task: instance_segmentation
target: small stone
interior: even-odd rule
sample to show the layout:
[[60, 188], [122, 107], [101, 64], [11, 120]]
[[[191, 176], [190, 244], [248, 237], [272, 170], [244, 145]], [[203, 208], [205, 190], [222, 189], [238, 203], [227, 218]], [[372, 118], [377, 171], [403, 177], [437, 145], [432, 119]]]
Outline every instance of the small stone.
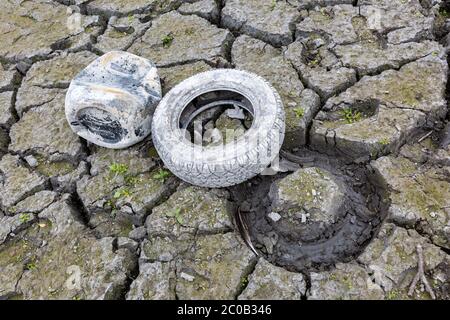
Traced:
[[120, 210], [125, 213], [128, 214], [133, 214], [133, 211], [131, 207], [127, 205], [123, 205], [125, 206], [122, 206]]
[[301, 214], [301, 223], [306, 223], [307, 219], [307, 218], [306, 214]]
[[131, 231], [130, 230], [129, 237], [130, 238], [136, 241], [140, 241], [144, 239], [146, 237], [147, 231], [144, 225], [140, 227], [136, 228]]
[[129, 250], [132, 252], [136, 252], [139, 247], [139, 243], [129, 238], [125, 237], [118, 237], [117, 242], [117, 246], [119, 249], [123, 249], [124, 248]]
[[25, 159], [29, 166], [32, 167], [36, 167], [38, 165], [38, 161], [37, 160], [34, 156], [30, 155], [28, 156], [26, 156]]
[[195, 277], [186, 273], [182, 272], [180, 275], [180, 279], [181, 278], [189, 282], [193, 282], [195, 278]]
[[28, 61], [21, 61], [17, 63], [16, 67], [17, 71], [18, 71], [23, 75], [25, 75], [31, 66], [32, 64], [32, 62]]
[[214, 129], [209, 129], [205, 131], [203, 138], [199, 137], [199, 140], [202, 141], [204, 146], [209, 146], [218, 145], [222, 144], [224, 139], [220, 130], [216, 128], [212, 128]]
[[269, 237], [263, 237], [262, 242], [266, 250], [267, 254], [272, 255], [273, 253], [274, 243], [273, 243], [271, 238]]
[[275, 212], [270, 212], [268, 216], [275, 222], [277, 222], [281, 219], [281, 215]]

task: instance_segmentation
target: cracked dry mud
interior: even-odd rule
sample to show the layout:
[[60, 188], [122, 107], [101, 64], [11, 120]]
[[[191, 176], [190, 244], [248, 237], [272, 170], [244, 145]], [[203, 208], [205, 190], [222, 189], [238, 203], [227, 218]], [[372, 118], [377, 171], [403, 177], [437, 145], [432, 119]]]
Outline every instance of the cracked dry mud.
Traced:
[[[418, 285], [411, 297], [406, 294], [417, 271], [417, 245], [423, 248], [426, 275], [438, 299], [450, 299], [450, 125], [447, 52], [450, 45], [450, 5], [438, 0], [299, 0], [283, 1], [261, 0], [112, 0], [32, 0], [5, 0], [0, 2], [0, 217], [0, 299], [431, 299], [423, 286]], [[125, 150], [109, 150], [86, 143], [70, 130], [64, 115], [64, 96], [72, 77], [97, 57], [111, 50], [125, 50], [153, 60], [158, 66], [164, 93], [189, 76], [218, 67], [245, 69], [263, 76], [279, 91], [286, 111], [286, 136], [282, 156], [300, 166], [296, 172], [257, 177], [239, 186], [218, 190], [189, 186], [167, 172], [152, 145], [151, 138]], [[246, 246], [237, 229], [235, 218], [238, 208], [247, 223], [251, 240], [259, 256]], [[223, 114], [215, 125], [234, 126]]]

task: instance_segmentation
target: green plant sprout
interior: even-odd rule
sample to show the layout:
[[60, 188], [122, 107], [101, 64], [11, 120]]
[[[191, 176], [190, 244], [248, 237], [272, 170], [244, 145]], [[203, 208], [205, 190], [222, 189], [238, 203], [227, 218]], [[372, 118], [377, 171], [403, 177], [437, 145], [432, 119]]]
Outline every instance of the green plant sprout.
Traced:
[[37, 269], [36, 264], [33, 262], [29, 262], [31, 263], [27, 263], [25, 266], [26, 270], [32, 271]]
[[276, 6], [277, 0], [272, 0], [272, 1], [270, 8], [272, 12], [274, 10]]
[[348, 124], [351, 124], [357, 122], [361, 120], [362, 116], [361, 112], [354, 110], [353, 110], [349, 108], [346, 108], [340, 111], [340, 113], [341, 115]]
[[241, 281], [240, 281], [242, 289], [243, 288], [244, 288], [248, 285], [248, 281], [249, 281], [247, 276], [243, 276], [242, 278], [241, 276]]
[[385, 146], [390, 144], [390, 140], [387, 138], [382, 138], [379, 142], [381, 145]]
[[166, 179], [170, 176], [170, 172], [168, 170], [160, 169], [157, 173], [153, 175], [153, 178], [164, 183]]
[[118, 199], [122, 197], [127, 197], [131, 196], [131, 193], [129, 189], [127, 188], [121, 188], [117, 190], [116, 191], [113, 196], [114, 199]]
[[137, 177], [132, 176], [130, 175], [126, 175], [124, 178], [126, 184], [131, 186], [136, 184], [136, 183], [140, 181], [141, 180]]
[[20, 213], [19, 219], [21, 223], [25, 223], [31, 220], [31, 218], [30, 214], [26, 213], [22, 213], [21, 215]]
[[446, 19], [450, 18], [450, 12], [445, 9], [446, 8], [441, 8], [439, 11], [439, 13], [442, 17]]
[[297, 118], [302, 118], [304, 115], [304, 109], [301, 107], [300, 107], [293, 109], [293, 110]]
[[170, 47], [170, 46], [172, 43], [174, 39], [173, 35], [170, 32], [169, 34], [163, 37], [162, 39], [163, 47]]
[[124, 164], [116, 163], [114, 163], [109, 166], [109, 170], [113, 173], [117, 175], [125, 175], [128, 171], [128, 166]]
[[179, 208], [177, 208], [172, 211], [165, 214], [169, 217], [174, 217], [176, 220], [178, 224], [182, 225], [183, 223], [183, 219], [181, 215], [181, 209]]
[[316, 59], [311, 60], [309, 63], [310, 66], [315, 66], [319, 65], [319, 61], [316, 57]]

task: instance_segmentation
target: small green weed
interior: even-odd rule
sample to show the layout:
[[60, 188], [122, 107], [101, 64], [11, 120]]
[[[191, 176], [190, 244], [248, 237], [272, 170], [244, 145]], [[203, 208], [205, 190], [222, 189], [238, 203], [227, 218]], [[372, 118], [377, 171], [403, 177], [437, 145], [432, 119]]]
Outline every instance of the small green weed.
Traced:
[[177, 223], [181, 224], [180, 225], [184, 222], [182, 217], [181, 214], [181, 209], [179, 208], [177, 208], [172, 211], [165, 214], [169, 217], [172, 217], [176, 219]]
[[387, 138], [382, 138], [379, 142], [381, 145], [385, 146], [390, 144], [390, 140]]
[[272, 0], [272, 1], [270, 8], [272, 12], [276, 7], [277, 1], [277, 0]]
[[123, 197], [127, 197], [131, 196], [131, 193], [129, 189], [127, 188], [121, 188], [117, 190], [116, 190], [113, 196], [114, 199], [118, 199]]
[[297, 118], [302, 118], [304, 115], [304, 109], [301, 107], [300, 107], [293, 109], [293, 110]]
[[247, 276], [242, 276], [244, 277], [241, 277], [240, 283], [242, 288], [245, 288], [248, 284], [249, 281]]
[[26, 270], [32, 271], [37, 269], [35, 262], [30, 262], [25, 265]]
[[172, 43], [174, 39], [173, 35], [170, 33], [168, 34], [162, 38], [163, 47], [170, 47], [170, 46]]
[[153, 178], [158, 180], [164, 183], [166, 179], [170, 176], [170, 172], [168, 170], [160, 169], [157, 173], [153, 175]]
[[117, 175], [125, 175], [128, 171], [128, 166], [124, 164], [116, 163], [114, 163], [109, 166], [110, 172], [111, 172]]
[[28, 213], [22, 213], [21, 215], [20, 213], [19, 219], [21, 223], [25, 223], [31, 220], [31, 215]]
[[349, 108], [342, 109], [340, 113], [341, 115], [347, 123], [351, 124], [357, 122], [361, 120], [362, 116], [361, 112], [354, 110], [353, 110]]

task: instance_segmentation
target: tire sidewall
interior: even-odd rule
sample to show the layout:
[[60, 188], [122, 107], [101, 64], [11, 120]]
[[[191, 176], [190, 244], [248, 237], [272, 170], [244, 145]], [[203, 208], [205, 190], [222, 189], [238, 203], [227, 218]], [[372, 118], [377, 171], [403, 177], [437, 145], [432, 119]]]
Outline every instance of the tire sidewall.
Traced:
[[[167, 93], [156, 109], [152, 122], [152, 135], [155, 146], [162, 160], [171, 171], [182, 179], [192, 183], [199, 178], [190, 179], [184, 172], [190, 168], [196, 168], [197, 173], [201, 175], [204, 170], [205, 176], [218, 175], [235, 170], [240, 176], [235, 179], [244, 181], [258, 174], [266, 168], [277, 155], [284, 139], [284, 113], [281, 99], [276, 91], [263, 78], [245, 71], [230, 69], [218, 69], [198, 74], [182, 82]], [[184, 137], [184, 132], [179, 127], [179, 120], [184, 108], [195, 98], [205, 93], [218, 90], [233, 91], [247, 98], [252, 105], [254, 113], [252, 126], [246, 133], [235, 141], [224, 145], [209, 147], [195, 145]]]

